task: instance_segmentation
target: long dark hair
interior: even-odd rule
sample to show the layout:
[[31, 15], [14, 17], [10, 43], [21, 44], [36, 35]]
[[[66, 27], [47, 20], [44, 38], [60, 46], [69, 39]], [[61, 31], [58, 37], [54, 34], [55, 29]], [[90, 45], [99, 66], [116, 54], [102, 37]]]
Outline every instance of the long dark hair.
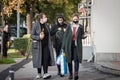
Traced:
[[39, 13], [41, 14], [36, 14], [35, 17], [37, 21], [41, 21], [39, 20], [43, 18], [43, 15], [45, 15], [45, 13]]
[[63, 18], [63, 21], [65, 21], [64, 14], [62, 13], [58, 13], [56, 16], [56, 20], [58, 20], [58, 18]]

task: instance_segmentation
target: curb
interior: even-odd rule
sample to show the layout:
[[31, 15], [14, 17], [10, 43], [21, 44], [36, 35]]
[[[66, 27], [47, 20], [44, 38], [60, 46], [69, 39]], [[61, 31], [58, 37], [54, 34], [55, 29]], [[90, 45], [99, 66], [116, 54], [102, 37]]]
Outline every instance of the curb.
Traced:
[[[95, 68], [99, 70], [100, 71], [104, 72], [105, 73], [116, 75], [120, 75], [120, 70], [118, 70], [118, 69], [114, 67], [112, 68], [111, 66], [113, 65], [115, 64], [110, 63], [113, 64], [110, 66], [109, 65], [107, 66], [101, 63], [96, 63], [95, 66]], [[107, 62], [103, 62], [106, 63], [107, 65]]]
[[[16, 71], [22, 67], [22, 66], [31, 61], [31, 59], [27, 60], [24, 58], [18, 58], [18, 61], [16, 63], [12, 64], [8, 67], [0, 72], [0, 80], [5, 80], [9, 75], [9, 70], [11, 69], [15, 71]], [[19, 60], [20, 59], [22, 60]]]

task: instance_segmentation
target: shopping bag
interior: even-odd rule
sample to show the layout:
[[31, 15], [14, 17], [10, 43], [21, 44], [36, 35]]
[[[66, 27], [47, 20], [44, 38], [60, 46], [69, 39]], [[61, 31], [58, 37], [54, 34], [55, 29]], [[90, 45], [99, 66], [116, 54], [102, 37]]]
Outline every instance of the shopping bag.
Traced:
[[57, 63], [56, 61], [57, 65], [60, 65], [61, 69], [61, 74], [63, 75], [67, 74], [67, 63], [64, 51], [62, 50], [61, 49], [60, 54], [57, 58]]
[[61, 53], [58, 57], [57, 55], [56, 62], [57, 63], [55, 64], [60, 65], [60, 59]]

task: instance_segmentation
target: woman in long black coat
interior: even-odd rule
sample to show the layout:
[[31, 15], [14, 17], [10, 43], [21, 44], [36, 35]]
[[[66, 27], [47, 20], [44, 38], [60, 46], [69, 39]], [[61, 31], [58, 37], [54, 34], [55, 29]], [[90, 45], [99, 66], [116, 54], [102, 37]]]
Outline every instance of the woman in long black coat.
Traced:
[[71, 80], [72, 78], [73, 80], [73, 67], [72, 60], [74, 60], [74, 71], [75, 69], [74, 76], [74, 80], [78, 80], [79, 76], [78, 78], [79, 64], [80, 63], [82, 62], [82, 39], [86, 38], [84, 36], [84, 30], [83, 26], [79, 24], [79, 15], [75, 13], [74, 15], [73, 13], [72, 22], [69, 24], [68, 24], [64, 37], [63, 41], [62, 48], [66, 54], [67, 61], [68, 63], [69, 73], [70, 73], [68, 78]]
[[[66, 29], [67, 25], [65, 22], [65, 20], [63, 14], [57, 14], [56, 23], [52, 26], [51, 30], [51, 34], [53, 38], [53, 42], [56, 53], [56, 57], [58, 57], [60, 55], [60, 51], [61, 49], [63, 36]], [[57, 65], [58, 71], [58, 75], [62, 76], [60, 77], [65, 76], [61, 74], [61, 70], [60, 65]]]
[[2, 41], [3, 41], [2, 45], [3, 47], [2, 51], [3, 49], [3, 58], [7, 58], [8, 45], [7, 43], [10, 39], [11, 35], [10, 30], [10, 26], [8, 24], [7, 22], [3, 30]]
[[50, 32], [49, 28], [46, 24], [47, 20], [46, 15], [44, 13], [40, 13], [37, 17], [38, 19], [34, 25], [32, 29], [31, 35], [32, 41], [32, 47], [33, 63], [33, 67], [36, 68], [37, 68], [38, 72], [38, 76], [37, 74], [36, 78], [40, 78], [42, 77], [41, 74], [41, 69], [43, 65], [44, 76], [43, 74], [43, 77], [44, 79], [52, 77], [50, 76], [52, 75], [48, 74], [48, 66], [55, 65], [55, 63], [53, 53], [51, 42], [50, 36]]

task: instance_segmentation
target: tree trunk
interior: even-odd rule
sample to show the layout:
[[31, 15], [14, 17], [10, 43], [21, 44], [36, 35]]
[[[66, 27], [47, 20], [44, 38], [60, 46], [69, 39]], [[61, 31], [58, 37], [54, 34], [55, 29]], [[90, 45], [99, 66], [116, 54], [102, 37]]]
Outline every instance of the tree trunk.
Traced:
[[27, 11], [26, 19], [27, 23], [27, 33], [30, 34], [31, 33], [32, 23], [32, 17], [33, 13], [32, 15], [33, 10], [32, 12], [33, 8], [34, 0], [33, 1], [31, 0], [30, 3], [29, 2], [26, 9]]
[[26, 16], [27, 28], [27, 33], [30, 34], [31, 32], [32, 23], [31, 14], [29, 13], [28, 12]]

